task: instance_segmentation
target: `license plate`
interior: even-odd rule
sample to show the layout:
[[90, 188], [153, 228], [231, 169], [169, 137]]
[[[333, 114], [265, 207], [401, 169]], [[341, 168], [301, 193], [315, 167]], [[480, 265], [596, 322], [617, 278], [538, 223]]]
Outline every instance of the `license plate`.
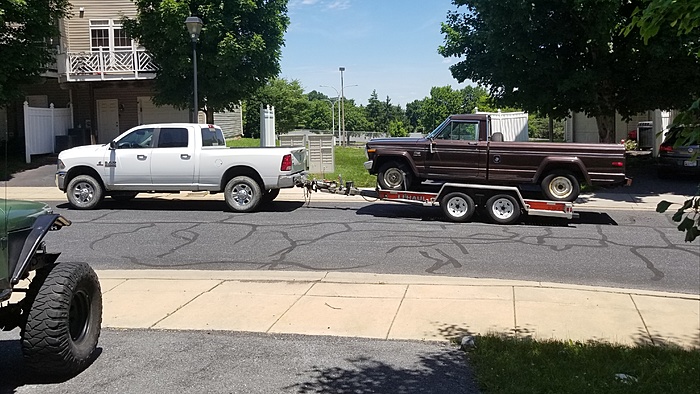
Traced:
[[684, 161], [683, 165], [687, 167], [696, 167], [697, 165], [697, 161], [687, 160], [685, 161]]

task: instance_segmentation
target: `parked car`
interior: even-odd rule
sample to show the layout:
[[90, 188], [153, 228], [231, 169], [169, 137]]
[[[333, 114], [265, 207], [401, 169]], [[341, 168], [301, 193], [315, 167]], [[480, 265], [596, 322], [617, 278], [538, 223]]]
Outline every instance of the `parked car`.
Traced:
[[673, 127], [667, 134], [663, 142], [660, 146], [659, 151], [657, 173], [659, 177], [666, 177], [676, 174], [700, 174], [700, 155], [697, 153], [700, 152], [700, 145], [697, 144], [685, 146], [676, 146], [680, 135], [683, 129], [682, 127]]

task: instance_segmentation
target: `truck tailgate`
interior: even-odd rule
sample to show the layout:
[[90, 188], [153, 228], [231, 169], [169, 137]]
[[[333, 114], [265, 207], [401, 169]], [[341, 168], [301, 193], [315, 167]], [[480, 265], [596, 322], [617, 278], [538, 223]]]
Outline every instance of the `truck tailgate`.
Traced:
[[291, 149], [292, 157], [293, 155], [292, 166], [292, 172], [296, 172], [305, 171], [307, 168], [307, 160], [306, 149], [303, 147], [296, 147]]

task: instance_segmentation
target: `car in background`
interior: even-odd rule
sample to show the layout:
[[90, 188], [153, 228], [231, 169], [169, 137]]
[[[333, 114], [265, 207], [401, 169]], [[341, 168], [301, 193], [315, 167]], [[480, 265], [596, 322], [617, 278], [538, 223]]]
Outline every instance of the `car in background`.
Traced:
[[682, 127], [672, 127], [669, 131], [659, 149], [657, 173], [660, 178], [671, 176], [677, 174], [693, 174], [700, 175], [700, 145], [697, 144], [684, 146], [680, 145], [676, 146], [680, 135], [683, 129]]

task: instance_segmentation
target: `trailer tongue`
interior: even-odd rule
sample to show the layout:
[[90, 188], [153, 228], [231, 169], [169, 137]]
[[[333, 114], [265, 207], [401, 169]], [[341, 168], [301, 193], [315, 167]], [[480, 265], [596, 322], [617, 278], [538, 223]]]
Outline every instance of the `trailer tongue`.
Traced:
[[477, 208], [483, 209], [488, 216], [497, 224], [511, 224], [517, 221], [521, 215], [554, 217], [568, 219], [575, 218], [579, 215], [573, 212], [573, 203], [543, 200], [525, 199], [518, 188], [513, 186], [502, 186], [479, 184], [443, 183], [437, 192], [412, 191], [377, 189], [357, 189], [352, 182], [348, 182], [344, 185], [340, 182], [321, 180], [313, 180], [300, 185], [310, 191], [314, 191], [353, 196], [357, 195], [387, 201], [428, 206], [440, 206], [448, 219], [457, 222], [466, 222], [471, 218]]

